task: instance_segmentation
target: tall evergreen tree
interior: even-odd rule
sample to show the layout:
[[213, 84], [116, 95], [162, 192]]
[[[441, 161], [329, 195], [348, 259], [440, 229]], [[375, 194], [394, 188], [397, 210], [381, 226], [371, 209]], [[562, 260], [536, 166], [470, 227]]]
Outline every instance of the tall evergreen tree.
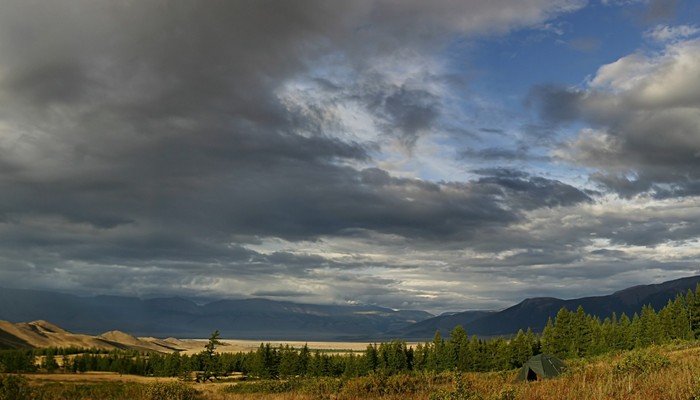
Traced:
[[376, 371], [379, 363], [379, 359], [378, 352], [376, 344], [369, 344], [365, 352], [364, 363], [364, 369], [367, 373], [371, 372]]
[[510, 348], [511, 346], [509, 365], [512, 368], [518, 368], [524, 364], [533, 354], [532, 338], [525, 334], [521, 328], [510, 343]]
[[460, 371], [465, 371], [469, 370], [471, 358], [469, 348], [469, 339], [466, 332], [462, 326], [458, 325], [450, 332], [449, 361], [451, 365], [447, 365], [450, 369], [455, 368]]

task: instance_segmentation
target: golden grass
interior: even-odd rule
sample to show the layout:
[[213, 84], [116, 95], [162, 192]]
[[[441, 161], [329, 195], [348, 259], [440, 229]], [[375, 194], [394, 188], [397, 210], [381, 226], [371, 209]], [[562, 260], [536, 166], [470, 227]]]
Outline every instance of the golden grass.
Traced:
[[[504, 398], [507, 393], [513, 393], [515, 399], [524, 400], [558, 399], [577, 400], [691, 400], [700, 395], [700, 347], [696, 346], [688, 349], [654, 348], [650, 350], [665, 355], [671, 360], [671, 364], [665, 368], [640, 374], [634, 373], [620, 373], [615, 371], [615, 367], [625, 355], [610, 355], [596, 360], [576, 361], [571, 363], [571, 370], [559, 378], [525, 383], [514, 382], [517, 371], [497, 373], [469, 373], [462, 376], [468, 386], [484, 400]], [[245, 399], [296, 400], [309, 399], [313, 397], [293, 394], [270, 394], [264, 395], [236, 394], [219, 395], [211, 398], [216, 400]], [[404, 399], [427, 400], [430, 396], [429, 391], [412, 395], [381, 397], [383, 399]], [[345, 396], [341, 394], [337, 399], [376, 398], [367, 396]], [[451, 385], [444, 385], [442, 389], [450, 389]]]
[[134, 375], [122, 374], [107, 372], [87, 372], [83, 373], [74, 373], [36, 374], [22, 374], [22, 376], [28, 379], [31, 384], [35, 385], [50, 382], [81, 383], [125, 382], [138, 383], [167, 382], [178, 381], [177, 377], [158, 377], [158, 378]]
[[593, 400], [614, 399], [627, 400], [680, 399], [687, 400], [691, 398], [700, 387], [697, 382], [700, 377], [700, 349], [696, 347], [692, 349], [677, 351], [670, 351], [662, 349], [651, 349], [667, 356], [672, 360], [670, 366], [661, 369], [640, 374], [632, 373], [616, 373], [614, 367], [620, 361], [622, 356], [608, 357], [599, 361], [578, 366], [574, 365], [571, 371], [561, 378], [517, 385], [518, 399], [529, 400], [548, 398], [579, 400]]

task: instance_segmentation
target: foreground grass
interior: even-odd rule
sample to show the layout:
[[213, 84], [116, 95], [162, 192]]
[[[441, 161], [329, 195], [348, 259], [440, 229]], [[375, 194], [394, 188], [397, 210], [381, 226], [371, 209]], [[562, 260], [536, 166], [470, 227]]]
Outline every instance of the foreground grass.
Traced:
[[62, 383], [7, 375], [0, 377], [0, 400], [30, 399], [43, 400], [85, 400], [89, 399], [128, 400], [223, 400], [246, 399], [296, 400], [319, 399], [417, 399], [432, 400], [455, 399], [484, 400], [587, 399], [618, 399], [623, 400], [680, 399], [687, 400], [700, 399], [700, 346], [677, 345], [651, 348], [585, 360], [570, 361], [570, 371], [556, 379], [525, 383], [513, 383], [517, 371], [496, 373], [436, 374], [429, 373], [391, 376], [375, 375], [345, 380], [331, 378], [301, 379], [286, 381], [254, 381], [234, 384], [230, 383], [199, 384], [161, 381], [148, 383], [134, 382], [82, 382], [69, 379]]
[[[513, 400], [567, 399], [574, 400], [604, 399], [635, 400], [669, 399], [700, 400], [700, 347], [683, 345], [656, 347], [586, 360], [572, 361], [568, 372], [559, 378], [527, 383], [514, 383], [517, 371], [498, 373], [478, 373], [429, 375], [431, 374], [390, 377], [383, 381], [381, 377], [365, 377], [337, 382], [337, 388], [331, 391], [316, 390], [313, 383], [297, 386], [284, 393], [274, 393], [279, 384], [258, 382], [227, 389], [216, 399], [265, 399], [290, 400], [326, 398], [343, 399], [420, 399], [431, 400], [454, 399]], [[251, 386], [244, 390], [245, 385]]]

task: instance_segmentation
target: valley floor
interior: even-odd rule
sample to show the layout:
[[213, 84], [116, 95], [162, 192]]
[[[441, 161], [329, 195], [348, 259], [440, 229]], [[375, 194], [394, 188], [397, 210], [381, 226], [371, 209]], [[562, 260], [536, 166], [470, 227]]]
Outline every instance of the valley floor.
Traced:
[[[248, 352], [257, 350], [262, 342], [268, 343], [273, 347], [278, 347], [281, 345], [288, 345], [294, 348], [302, 348], [305, 344], [312, 350], [319, 349], [327, 353], [360, 352], [365, 351], [369, 343], [367, 342], [327, 342], [311, 341], [307, 342], [303, 341], [269, 341], [251, 340], [229, 339], [222, 339], [223, 345], [217, 347], [217, 351], [223, 353]], [[177, 341], [178, 347], [186, 350], [182, 353], [190, 355], [200, 353], [207, 343], [207, 339], [181, 339]]]

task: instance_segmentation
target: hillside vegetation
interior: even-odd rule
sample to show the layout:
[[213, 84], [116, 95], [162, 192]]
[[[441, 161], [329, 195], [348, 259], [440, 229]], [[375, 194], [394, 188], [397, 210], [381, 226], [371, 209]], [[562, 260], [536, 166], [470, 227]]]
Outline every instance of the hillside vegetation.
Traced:
[[558, 399], [587, 400], [591, 399], [648, 400], [653, 399], [688, 400], [700, 398], [700, 348], [696, 343], [670, 344], [582, 359], [569, 360], [569, 370], [557, 379], [518, 383], [514, 382], [516, 370], [481, 373], [404, 373], [393, 375], [374, 374], [352, 378], [300, 378], [288, 380], [261, 380], [239, 383], [222, 381], [214, 384], [202, 384], [172, 381], [155, 381], [149, 383], [109, 382], [97, 383], [83, 382], [78, 374], [62, 383], [41, 380], [34, 375], [29, 379], [22, 376], [5, 374], [0, 376], [0, 399], [37, 399], [48, 400], [71, 399], [154, 400], [158, 399], [207, 400], [264, 399], [278, 400], [345, 399], [408, 399], [431, 400], [453, 399], [512, 400]]

